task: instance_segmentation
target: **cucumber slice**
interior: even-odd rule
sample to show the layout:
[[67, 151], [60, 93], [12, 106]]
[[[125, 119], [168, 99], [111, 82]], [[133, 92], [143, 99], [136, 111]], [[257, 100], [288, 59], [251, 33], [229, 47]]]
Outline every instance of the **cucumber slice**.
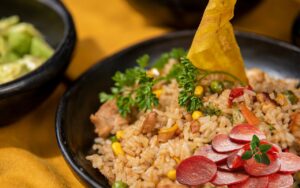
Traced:
[[41, 39], [39, 38], [34, 37], [32, 40], [32, 42], [30, 52], [31, 55], [34, 56], [47, 59], [52, 56], [54, 51], [53, 50], [48, 44]]

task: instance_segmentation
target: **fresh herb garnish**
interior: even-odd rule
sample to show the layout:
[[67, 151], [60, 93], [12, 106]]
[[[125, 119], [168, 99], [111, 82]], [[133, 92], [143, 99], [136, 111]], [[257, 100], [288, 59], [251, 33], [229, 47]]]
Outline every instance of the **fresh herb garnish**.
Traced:
[[173, 58], [174, 59], [175, 59], [179, 61], [182, 56], [183, 58], [186, 54], [186, 51], [184, 49], [180, 48], [175, 48], [173, 49], [169, 52], [168, 53], [164, 53], [157, 59], [159, 60], [156, 60], [153, 66], [153, 68], [157, 68], [159, 70], [163, 69], [165, 65], [169, 62], [169, 60]]
[[214, 115], [218, 116], [221, 115], [222, 111], [221, 113], [221, 110], [216, 107], [212, 105], [210, 105], [203, 107], [203, 108], [202, 110], [205, 115], [213, 116]]
[[139, 110], [144, 111], [158, 105], [158, 100], [152, 92], [152, 88], [154, 84], [154, 79], [147, 76], [145, 68], [148, 64], [150, 59], [148, 55], [145, 55], [137, 59], [138, 67], [128, 69], [123, 73], [119, 71], [115, 73], [112, 79], [114, 80], [114, 87], [111, 88], [111, 95], [103, 92], [99, 95], [101, 103], [112, 99], [116, 99], [116, 103], [118, 107], [120, 114], [124, 117], [131, 112], [134, 107], [137, 107]]
[[260, 144], [260, 142], [259, 138], [255, 135], [254, 134], [250, 143], [250, 150], [245, 151], [243, 155], [242, 154], [242, 159], [244, 160], [248, 160], [252, 158], [252, 157], [254, 158], [256, 162], [261, 163], [268, 165], [270, 164], [270, 160], [267, 154], [267, 153], [272, 147], [271, 145], [267, 144]]
[[150, 60], [150, 56], [147, 54], [146, 54], [142, 56], [136, 60], [137, 64], [142, 68], [144, 68], [148, 65]]
[[165, 81], [169, 82], [170, 80], [175, 78], [178, 83], [180, 89], [179, 98], [178, 96], [179, 105], [186, 108], [186, 110], [190, 112], [198, 110], [202, 111], [206, 115], [221, 115], [221, 110], [211, 105], [204, 105], [201, 97], [194, 94], [195, 89], [200, 83], [202, 79], [211, 74], [224, 74], [221, 72], [211, 72], [197, 69], [187, 58], [185, 50], [181, 49], [173, 49], [171, 52], [165, 53], [154, 63], [153, 68], [157, 68], [159, 70], [163, 69], [164, 67], [172, 58], [181, 62], [179, 63], [175, 63], [169, 72], [166, 76], [151, 77], [147, 76], [145, 68], [149, 66], [150, 59], [149, 55], [145, 55], [136, 60], [139, 66], [128, 69], [124, 72], [117, 71], [112, 78], [114, 82], [114, 85], [111, 89], [111, 95], [103, 92], [99, 94], [99, 96], [101, 103], [105, 102], [109, 100], [115, 99], [120, 113], [124, 117], [131, 113], [133, 109], [137, 109], [143, 111], [150, 109], [159, 104], [158, 99], [153, 93], [152, 89], [155, 84], [161, 81]]
[[179, 98], [178, 98], [180, 107], [181, 106], [186, 107], [187, 111], [191, 112], [199, 109], [203, 107], [203, 104], [202, 99], [194, 95], [194, 91], [196, 86], [197, 86], [198, 80], [197, 78], [199, 73], [199, 70], [193, 65], [191, 63], [187, 58], [182, 58], [181, 61], [181, 70], [178, 74], [176, 78], [180, 89]]

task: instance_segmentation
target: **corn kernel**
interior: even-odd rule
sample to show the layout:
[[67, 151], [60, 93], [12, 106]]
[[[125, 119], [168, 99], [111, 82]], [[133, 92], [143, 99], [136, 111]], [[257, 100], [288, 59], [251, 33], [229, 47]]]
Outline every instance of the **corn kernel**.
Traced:
[[152, 78], [155, 77], [159, 76], [160, 75], [160, 71], [159, 73], [158, 69], [154, 68], [152, 68], [146, 72], [147, 76]]
[[173, 157], [173, 158], [176, 162], [178, 165], [180, 163], [180, 159], [177, 157]]
[[120, 143], [121, 142], [113, 142], [112, 145], [112, 149], [114, 153], [116, 156], [123, 155], [125, 154]]
[[116, 132], [116, 137], [119, 141], [120, 140], [122, 139], [124, 135], [124, 131], [122, 130], [120, 130]]
[[172, 180], [176, 180], [176, 170], [174, 169], [169, 171], [168, 170], [167, 177]]
[[276, 102], [283, 106], [288, 104], [287, 100], [285, 96], [283, 94], [279, 93], [276, 98], [276, 100], [275, 98]]
[[203, 116], [203, 113], [200, 111], [194, 111], [192, 114], [193, 121], [194, 120], [196, 120]]
[[204, 89], [203, 87], [199, 85], [200, 86], [196, 86], [194, 91], [194, 95], [198, 96], [199, 97], [203, 95]]
[[168, 128], [163, 128], [159, 130], [159, 133], [175, 133], [178, 128], [178, 125], [175, 123], [172, 127]]
[[158, 90], [154, 90], [153, 93], [154, 94], [155, 94], [158, 99], [161, 95], [163, 91], [162, 89], [156, 89]]

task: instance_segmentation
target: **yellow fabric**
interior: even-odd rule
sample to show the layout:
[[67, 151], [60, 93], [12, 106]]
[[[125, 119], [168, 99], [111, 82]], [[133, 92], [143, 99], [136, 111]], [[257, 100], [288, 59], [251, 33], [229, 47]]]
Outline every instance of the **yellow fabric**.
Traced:
[[[61, 155], [56, 143], [54, 129], [54, 120], [55, 110], [59, 99], [65, 90], [65, 86], [61, 84], [49, 99], [48, 99], [37, 109], [18, 122], [4, 127], [0, 127], [0, 187], [38, 187], [36, 188], [44, 187], [56, 188], [65, 187], [84, 187], [74, 176]], [[137, 13], [123, 0], [90, 0], [86, 1], [80, 0], [63, 0], [73, 14], [77, 26], [79, 37], [78, 46], [75, 53], [74, 59], [67, 73], [70, 78], [74, 78], [100, 59], [137, 42], [167, 32], [167, 29], [149, 25], [142, 16]], [[300, 5], [292, 0], [265, 0], [262, 4], [245, 16], [240, 18], [236, 23], [237, 27], [246, 30], [254, 31], [287, 41], [290, 39], [290, 29], [292, 21], [300, 9]]]
[[200, 25], [196, 33], [191, 47], [189, 51], [187, 56], [196, 67], [203, 70], [216, 71], [224, 71], [229, 73], [240, 79], [243, 83], [247, 84], [248, 80], [246, 76], [244, 64], [240, 51], [235, 38], [232, 24], [230, 22], [234, 15], [234, 8], [237, 0], [210, 0], [207, 6], [205, 11]]

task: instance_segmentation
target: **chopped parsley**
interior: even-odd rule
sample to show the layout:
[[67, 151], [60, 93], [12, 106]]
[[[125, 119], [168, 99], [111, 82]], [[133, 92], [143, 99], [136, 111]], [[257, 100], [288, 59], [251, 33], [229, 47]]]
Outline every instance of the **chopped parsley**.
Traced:
[[180, 89], [179, 98], [178, 96], [179, 105], [183, 107], [186, 107], [187, 111], [191, 112], [194, 111], [198, 110], [203, 107], [203, 104], [202, 99], [194, 95], [195, 86], [196, 87], [198, 82], [197, 77], [199, 73], [198, 69], [194, 66], [191, 63], [187, 58], [182, 58], [181, 61], [181, 69], [178, 73], [176, 79], [178, 83]]
[[220, 116], [222, 112], [221, 111], [221, 110], [216, 107], [212, 105], [207, 105], [209, 106], [205, 106], [203, 109], [203, 113], [206, 115], [213, 116], [213, 115]]
[[152, 88], [154, 84], [154, 79], [147, 76], [145, 68], [148, 64], [150, 59], [148, 55], [145, 55], [136, 60], [139, 66], [132, 68], [128, 69], [123, 73], [119, 71], [115, 73], [115, 74], [112, 78], [115, 83], [111, 90], [112, 94], [108, 94], [103, 92], [99, 94], [100, 102], [105, 102], [112, 99], [116, 99], [116, 103], [118, 107], [120, 114], [124, 117], [131, 113], [132, 109], [136, 107], [140, 110], [144, 111], [158, 105], [158, 100], [152, 92]]
[[177, 80], [180, 90], [178, 100], [180, 106], [185, 107], [188, 112], [192, 112], [198, 110], [202, 111], [206, 115], [215, 115], [219, 116], [222, 112], [218, 108], [211, 105], [204, 105], [203, 103], [202, 96], [196, 96], [194, 93], [196, 87], [204, 76], [208, 75], [207, 71], [200, 70], [193, 65], [186, 57], [186, 51], [177, 47], [170, 52], [162, 54], [158, 60], [154, 62], [153, 68], [160, 70], [164, 68], [171, 58], [178, 60], [181, 63], [175, 63], [169, 72], [166, 76], [151, 77], [147, 75], [145, 68], [149, 66], [150, 59], [149, 55], [144, 55], [137, 59], [137, 67], [127, 69], [123, 72], [117, 71], [112, 78], [114, 85], [111, 89], [111, 94], [103, 92], [99, 93], [100, 102], [102, 103], [114, 99], [118, 107], [120, 114], [124, 117], [131, 113], [133, 109], [137, 109], [141, 111], [145, 111], [151, 109], [159, 104], [158, 98], [156, 96], [153, 92], [153, 86], [160, 81], [170, 81], [172, 78]]
[[169, 62], [170, 59], [175, 59], [179, 61], [181, 57], [187, 56], [186, 55], [186, 51], [184, 49], [180, 48], [175, 48], [171, 50], [171, 51], [167, 53], [163, 53], [155, 62], [153, 66], [153, 68], [157, 68], [159, 70], [163, 69], [165, 65]]

